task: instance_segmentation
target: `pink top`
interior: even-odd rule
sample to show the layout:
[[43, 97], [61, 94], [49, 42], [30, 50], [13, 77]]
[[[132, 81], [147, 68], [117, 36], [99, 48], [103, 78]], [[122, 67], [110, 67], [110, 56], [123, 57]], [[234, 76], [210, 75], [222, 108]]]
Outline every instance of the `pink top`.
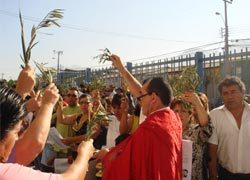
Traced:
[[37, 170], [17, 164], [8, 163], [2, 164], [4, 163], [0, 163], [0, 179], [3, 180], [43, 180], [60, 180], [62, 179], [60, 175], [56, 174], [49, 173], [45, 173]]

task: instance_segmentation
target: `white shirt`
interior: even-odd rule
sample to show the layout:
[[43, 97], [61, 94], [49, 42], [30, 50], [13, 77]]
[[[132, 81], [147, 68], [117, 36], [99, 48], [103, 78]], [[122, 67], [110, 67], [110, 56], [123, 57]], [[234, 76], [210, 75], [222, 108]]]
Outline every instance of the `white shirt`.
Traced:
[[224, 105], [217, 108], [211, 111], [209, 115], [210, 115], [212, 123], [214, 127], [213, 133], [208, 142], [212, 144], [218, 145], [217, 155], [219, 162], [224, 168], [233, 173], [250, 173], [250, 105], [245, 102], [245, 105], [242, 117], [240, 130], [238, 127], [236, 121], [231, 113]]
[[119, 128], [120, 123], [117, 119], [116, 116], [112, 115], [109, 115], [109, 117], [111, 121], [109, 122], [107, 136], [106, 140], [106, 144], [105, 148], [110, 148], [115, 146], [115, 139], [120, 135]]

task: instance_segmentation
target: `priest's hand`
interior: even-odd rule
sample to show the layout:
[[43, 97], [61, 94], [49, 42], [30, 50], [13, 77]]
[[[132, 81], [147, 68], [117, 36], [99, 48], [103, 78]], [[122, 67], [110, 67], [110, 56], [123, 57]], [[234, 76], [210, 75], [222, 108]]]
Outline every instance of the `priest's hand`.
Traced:
[[125, 68], [121, 61], [120, 57], [114, 54], [113, 53], [110, 57], [110, 61], [112, 61], [112, 65], [120, 71], [120, 72], [125, 69]]

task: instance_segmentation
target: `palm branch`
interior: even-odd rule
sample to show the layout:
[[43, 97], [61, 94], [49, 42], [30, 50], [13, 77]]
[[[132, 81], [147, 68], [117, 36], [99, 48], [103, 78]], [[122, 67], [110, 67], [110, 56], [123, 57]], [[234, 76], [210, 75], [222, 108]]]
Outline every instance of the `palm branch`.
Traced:
[[[53, 25], [60, 27], [60, 26], [57, 22], [58, 20], [63, 18], [63, 10], [61, 9], [54, 9], [47, 14], [37, 26], [33, 26], [31, 30], [30, 40], [27, 47], [26, 46], [25, 42], [25, 38], [23, 22], [21, 13], [19, 10], [19, 16], [21, 28], [21, 32], [22, 50], [22, 55], [20, 55], [21, 58], [25, 65], [26, 65], [29, 63], [31, 56], [31, 52], [32, 48], [39, 42], [35, 42], [36, 34], [39, 29], [49, 27]], [[23, 67], [22, 64], [21, 66]]]
[[87, 131], [85, 135], [86, 140], [89, 140], [91, 137], [96, 131], [96, 125], [99, 125], [103, 123], [101, 122], [110, 121], [105, 110], [103, 109], [101, 105], [99, 105], [96, 112], [93, 114], [92, 119], [89, 114], [89, 121], [87, 127]]
[[42, 79], [40, 80], [48, 84], [49, 84], [53, 82], [53, 78], [52, 74], [56, 73], [56, 70], [52, 68], [45, 67], [45, 64], [36, 62], [35, 60], [34, 62], [35, 64], [38, 69], [41, 73], [41, 77], [38, 79]]

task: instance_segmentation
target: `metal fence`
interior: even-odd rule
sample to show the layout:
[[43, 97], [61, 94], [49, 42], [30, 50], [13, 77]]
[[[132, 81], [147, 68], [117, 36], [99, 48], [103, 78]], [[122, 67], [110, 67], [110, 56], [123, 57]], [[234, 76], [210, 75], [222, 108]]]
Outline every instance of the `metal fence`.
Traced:
[[[220, 101], [217, 86], [221, 79], [225, 77], [224, 53], [219, 53], [205, 54], [202, 52], [197, 52], [192, 55], [190, 54], [185, 56], [173, 57], [169, 58], [165, 57], [151, 61], [144, 60], [144, 62], [139, 63], [135, 63], [127, 62], [126, 67], [141, 83], [145, 78], [160, 76], [166, 79], [173, 74], [175, 75], [180, 73], [182, 69], [191, 66], [196, 68], [200, 78], [201, 82], [198, 90], [206, 93], [210, 101], [210, 104], [212, 107], [217, 105]], [[232, 71], [232, 75], [238, 76], [246, 84], [247, 92], [248, 94], [250, 91], [250, 52], [247, 48], [236, 51], [230, 51], [229, 56], [229, 63]], [[87, 82], [91, 82], [91, 77], [97, 77], [104, 80], [107, 85], [122, 86], [122, 79], [118, 71], [112, 67], [105, 67], [107, 68], [92, 69], [88, 68], [85, 70], [81, 71], [81, 76], [83, 81]]]

